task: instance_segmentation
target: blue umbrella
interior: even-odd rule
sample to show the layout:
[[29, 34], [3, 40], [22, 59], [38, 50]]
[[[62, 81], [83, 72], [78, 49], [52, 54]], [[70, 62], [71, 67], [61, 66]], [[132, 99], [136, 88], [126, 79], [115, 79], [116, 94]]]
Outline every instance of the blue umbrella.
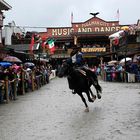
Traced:
[[12, 65], [12, 63], [8, 62], [0, 62], [0, 66], [1, 66], [5, 68], [6, 68]]

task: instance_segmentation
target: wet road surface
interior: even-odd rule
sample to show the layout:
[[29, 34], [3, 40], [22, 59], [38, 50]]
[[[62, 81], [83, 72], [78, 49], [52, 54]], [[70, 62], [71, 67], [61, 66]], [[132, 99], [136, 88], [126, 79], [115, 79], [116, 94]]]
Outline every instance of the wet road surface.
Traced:
[[[0, 140], [140, 140], [140, 83], [113, 83], [101, 81], [99, 82], [103, 89], [102, 99], [100, 100], [96, 99], [95, 103], [90, 103], [87, 101], [90, 110], [88, 113], [84, 112], [85, 107], [83, 103], [78, 95], [73, 95], [69, 89], [66, 78], [58, 79], [60, 78], [54, 78], [49, 84], [44, 86], [40, 89], [33, 92], [28, 93], [23, 96], [18, 96], [18, 100], [10, 102], [9, 104], [0, 105]], [[91, 89], [95, 92], [94, 88]]]

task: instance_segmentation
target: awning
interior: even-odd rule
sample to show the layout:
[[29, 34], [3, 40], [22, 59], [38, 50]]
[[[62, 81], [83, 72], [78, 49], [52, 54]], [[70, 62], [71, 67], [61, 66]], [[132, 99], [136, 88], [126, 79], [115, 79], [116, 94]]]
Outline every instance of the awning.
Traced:
[[[12, 49], [16, 51], [30, 51], [30, 46], [29, 48], [30, 44], [18, 44], [16, 45], [8, 45], [7, 48]], [[34, 50], [38, 50], [38, 46], [37, 48], [38, 44], [34, 44], [33, 49]]]

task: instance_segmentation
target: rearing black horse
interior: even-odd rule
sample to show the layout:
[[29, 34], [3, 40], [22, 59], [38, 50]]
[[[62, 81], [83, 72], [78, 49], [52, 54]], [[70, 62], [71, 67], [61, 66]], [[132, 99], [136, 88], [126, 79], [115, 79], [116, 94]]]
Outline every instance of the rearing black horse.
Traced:
[[[96, 74], [88, 69], [84, 68], [85, 67], [78, 68], [74, 68], [71, 64], [66, 61], [64, 61], [58, 73], [58, 77], [63, 78], [61, 77], [67, 76], [69, 87], [71, 89], [80, 96], [86, 107], [86, 108], [85, 112], [86, 110], [88, 113], [89, 109], [88, 106], [84, 97], [82, 93], [85, 92], [88, 98], [89, 103], [90, 102], [94, 102], [95, 98], [96, 100], [96, 95], [94, 95], [90, 87], [91, 87], [92, 84], [95, 88], [97, 92], [97, 96], [99, 100], [102, 97], [100, 96], [102, 95], [98, 94], [102, 92], [102, 89], [98, 82], [98, 80]], [[90, 78], [88, 78], [89, 76], [90, 74]]]

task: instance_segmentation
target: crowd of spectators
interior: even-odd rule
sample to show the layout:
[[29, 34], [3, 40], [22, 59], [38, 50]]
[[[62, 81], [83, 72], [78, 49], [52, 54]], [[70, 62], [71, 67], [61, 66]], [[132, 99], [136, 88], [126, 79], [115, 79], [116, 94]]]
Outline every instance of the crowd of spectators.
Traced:
[[[0, 66], [0, 103], [5, 103], [6, 97], [6, 79], [8, 82], [8, 96], [9, 100], [15, 100], [18, 98], [14, 95], [19, 95], [24, 93], [22, 92], [27, 92], [32, 90], [33, 89], [32, 85], [36, 89], [40, 88], [43, 85], [49, 83], [49, 76], [51, 73], [52, 68], [50, 64], [49, 65], [45, 65], [30, 67], [26, 67], [28, 66], [22, 65], [13, 64], [7, 67]], [[33, 82], [35, 83], [32, 83]]]
[[104, 80], [107, 81], [112, 81], [125, 82], [129, 82], [129, 76], [133, 75], [134, 78], [132, 79], [134, 79], [133, 82], [140, 82], [140, 66], [139, 62], [135, 62], [130, 61], [126, 62], [126, 64], [123, 64], [123, 65], [118, 62], [114, 64], [108, 65], [110, 64], [106, 64], [102, 67], [102, 71], [104, 71]]

